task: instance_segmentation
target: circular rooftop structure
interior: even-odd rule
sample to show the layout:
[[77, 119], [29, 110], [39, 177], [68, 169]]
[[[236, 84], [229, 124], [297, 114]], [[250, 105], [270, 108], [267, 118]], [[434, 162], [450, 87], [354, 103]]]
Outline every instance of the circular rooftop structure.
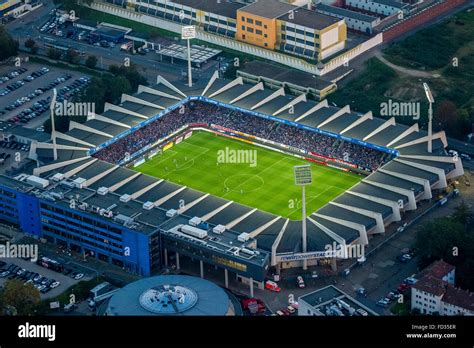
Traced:
[[211, 282], [197, 277], [178, 275], [165, 275], [146, 278], [129, 284], [115, 293], [109, 301], [106, 311], [106, 315], [119, 316], [142, 316], [165, 315], [214, 316], [220, 316], [233, 315], [233, 307], [227, 294], [223, 289]]

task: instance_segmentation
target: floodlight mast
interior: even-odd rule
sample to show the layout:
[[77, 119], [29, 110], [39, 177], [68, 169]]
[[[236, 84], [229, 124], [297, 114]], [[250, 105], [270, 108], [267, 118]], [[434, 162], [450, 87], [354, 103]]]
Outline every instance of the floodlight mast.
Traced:
[[430, 88], [427, 83], [423, 83], [423, 85], [427, 99], [429, 103], [429, 112], [428, 133], [428, 153], [432, 153], [432, 136], [433, 130], [432, 126], [433, 120], [433, 110], [434, 98], [430, 89]]
[[182, 27], [182, 40], [186, 40], [187, 42], [187, 49], [188, 71], [188, 86], [191, 87], [193, 86], [192, 73], [192, 68], [191, 49], [191, 45], [190, 43], [191, 39], [195, 39], [196, 37], [196, 27], [194, 26], [184, 26], [186, 27]]
[[56, 103], [57, 95], [57, 90], [53, 88], [53, 96], [51, 102], [50, 109], [51, 129], [51, 137], [53, 144], [53, 157], [56, 162], [57, 159], [57, 152], [56, 135], [55, 124], [54, 115], [54, 111]]
[[[307, 253], [307, 236], [306, 217], [307, 219], [306, 212], [306, 197], [305, 186], [312, 184], [312, 177], [311, 166], [307, 165], [301, 166], [295, 166], [294, 168], [295, 180], [295, 184], [302, 187], [302, 251], [303, 255]], [[307, 270], [307, 259], [303, 257], [303, 270]]]

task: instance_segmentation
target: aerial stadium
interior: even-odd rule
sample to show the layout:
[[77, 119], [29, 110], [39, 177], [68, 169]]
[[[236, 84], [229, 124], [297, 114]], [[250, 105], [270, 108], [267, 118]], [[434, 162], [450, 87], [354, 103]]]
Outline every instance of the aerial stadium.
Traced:
[[[340, 262], [350, 257], [346, 250], [354, 246], [366, 248], [374, 235], [384, 234], [389, 225], [400, 225], [405, 214], [416, 210], [425, 201], [435, 199], [447, 189], [449, 181], [464, 174], [462, 160], [446, 153], [447, 141], [444, 131], [430, 135], [416, 124], [409, 126], [398, 124], [394, 118], [384, 119], [351, 111], [350, 106], [340, 107], [309, 100], [304, 96], [286, 95], [284, 89], [270, 90], [261, 83], [255, 85], [245, 84], [241, 77], [231, 81], [219, 78], [217, 71], [210, 80], [192, 87], [170, 83], [160, 76], [154, 86], [140, 86], [136, 95], [123, 95], [120, 105], [106, 104], [103, 114], [90, 113], [86, 123], [71, 122], [69, 131], [65, 133], [53, 131], [49, 142], [33, 141], [29, 155], [38, 165], [30, 171], [12, 176], [0, 176], [1, 219], [18, 226], [22, 231], [89, 256], [124, 267], [128, 271], [147, 276], [172, 263], [179, 269], [184, 260], [199, 260], [202, 277], [204, 265], [211, 265], [221, 271], [226, 287], [230, 277], [246, 284], [263, 288], [264, 280], [270, 272], [280, 273], [283, 269], [299, 267], [319, 267], [336, 271]], [[303, 220], [300, 187], [295, 186], [293, 167], [310, 163], [313, 181], [307, 188], [307, 213]], [[335, 254], [333, 245], [344, 252]]]

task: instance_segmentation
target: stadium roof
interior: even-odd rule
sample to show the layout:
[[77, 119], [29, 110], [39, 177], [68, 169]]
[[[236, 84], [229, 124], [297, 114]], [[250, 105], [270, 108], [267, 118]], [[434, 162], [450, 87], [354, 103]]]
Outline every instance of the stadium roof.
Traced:
[[[152, 177], [93, 158], [90, 154], [98, 147], [108, 145], [125, 136], [131, 127], [141, 127], [167, 113], [166, 108], [175, 107], [198, 98], [236, 108], [260, 117], [271, 117], [276, 122], [289, 122], [293, 125], [306, 125], [316, 132], [326, 131], [328, 136], [342, 136], [344, 140], [375, 146], [383, 146], [399, 155], [396, 159], [388, 163], [330, 203], [315, 212], [307, 219], [309, 251], [317, 251], [330, 240], [341, 244], [366, 243], [367, 234], [383, 233], [386, 227], [373, 216], [380, 216], [397, 221], [397, 210], [413, 210], [417, 208], [416, 200], [431, 198], [431, 188], [447, 187], [446, 179], [463, 173], [461, 160], [456, 161], [443, 150], [448, 145], [444, 133], [435, 133], [434, 153], [427, 153], [427, 132], [420, 131], [417, 125], [410, 127], [398, 124], [395, 119], [381, 119], [373, 117], [371, 113], [362, 114], [351, 111], [349, 105], [343, 108], [331, 106], [325, 100], [319, 103], [284, 94], [283, 90], [278, 91], [254, 88], [246, 84], [239, 78], [233, 81], [215, 78], [202, 82], [190, 88], [180, 83], [172, 84], [160, 77], [158, 84], [148, 87], [140, 86], [136, 95], [123, 95], [121, 105], [106, 104], [104, 113], [93, 117], [83, 124], [73, 123], [70, 130], [58, 138], [58, 160], [54, 162], [51, 141], [32, 140], [32, 158], [41, 161], [33, 174], [48, 178], [59, 172], [71, 181], [80, 178], [86, 179], [86, 189], [73, 189], [63, 184], [54, 185], [46, 190], [63, 190], [66, 196], [82, 191], [81, 200], [105, 209], [115, 204], [114, 212], [135, 217], [138, 231], [149, 234], [177, 223], [164, 215], [168, 209], [177, 209], [186, 220], [195, 216], [202, 217], [212, 225], [233, 223], [227, 234], [232, 239], [241, 232], [251, 233], [259, 248], [268, 252], [273, 249], [280, 253], [301, 253], [301, 221], [292, 221], [233, 202]], [[26, 184], [2, 177], [9, 186], [28, 190]], [[148, 212], [141, 207], [146, 202], [152, 202], [156, 207]], [[108, 187], [110, 192], [103, 196], [95, 192], [101, 187]], [[131, 196], [131, 202], [123, 203], [118, 199], [126, 194]], [[287, 108], [293, 103], [295, 114], [289, 114]], [[182, 199], [189, 204], [183, 208], [178, 205]]]

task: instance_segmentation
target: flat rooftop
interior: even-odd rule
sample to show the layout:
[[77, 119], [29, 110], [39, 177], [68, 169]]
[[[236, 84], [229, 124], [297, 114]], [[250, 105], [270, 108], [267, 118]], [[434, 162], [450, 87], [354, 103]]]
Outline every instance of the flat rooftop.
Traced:
[[257, 16], [267, 18], [277, 18], [281, 16], [297, 9], [299, 7], [277, 0], [261, 0], [253, 3], [242, 8], [240, 10]]
[[333, 85], [333, 83], [320, 78], [311, 74], [296, 70], [292, 70], [275, 65], [258, 61], [252, 61], [245, 64], [244, 68], [240, 70], [241, 72], [258, 77], [262, 77], [276, 81], [289, 83], [306, 88], [312, 88], [318, 90], [322, 90]]
[[378, 314], [355, 299], [333, 285], [330, 285], [323, 288], [317, 290], [308, 294], [299, 297], [298, 302], [304, 301], [315, 309], [320, 311], [321, 315], [332, 315], [327, 313], [327, 309], [334, 305], [345, 315], [349, 316], [350, 314], [348, 310], [342, 306], [338, 306], [339, 301], [343, 301], [344, 303], [348, 305], [355, 310], [360, 309], [364, 310], [370, 315], [377, 316]]
[[234, 2], [236, 1], [224, 0], [216, 1], [202, 0], [173, 0], [174, 3], [193, 8], [199, 10], [216, 14], [230, 18], [236, 19], [237, 11], [241, 8], [245, 6], [245, 4]]
[[304, 8], [299, 8], [294, 11], [294, 17], [290, 19], [290, 13], [287, 13], [278, 18], [281, 20], [313, 29], [317, 30], [321, 30], [326, 28], [342, 20], [341, 19], [331, 16], [319, 13], [315, 11]]

